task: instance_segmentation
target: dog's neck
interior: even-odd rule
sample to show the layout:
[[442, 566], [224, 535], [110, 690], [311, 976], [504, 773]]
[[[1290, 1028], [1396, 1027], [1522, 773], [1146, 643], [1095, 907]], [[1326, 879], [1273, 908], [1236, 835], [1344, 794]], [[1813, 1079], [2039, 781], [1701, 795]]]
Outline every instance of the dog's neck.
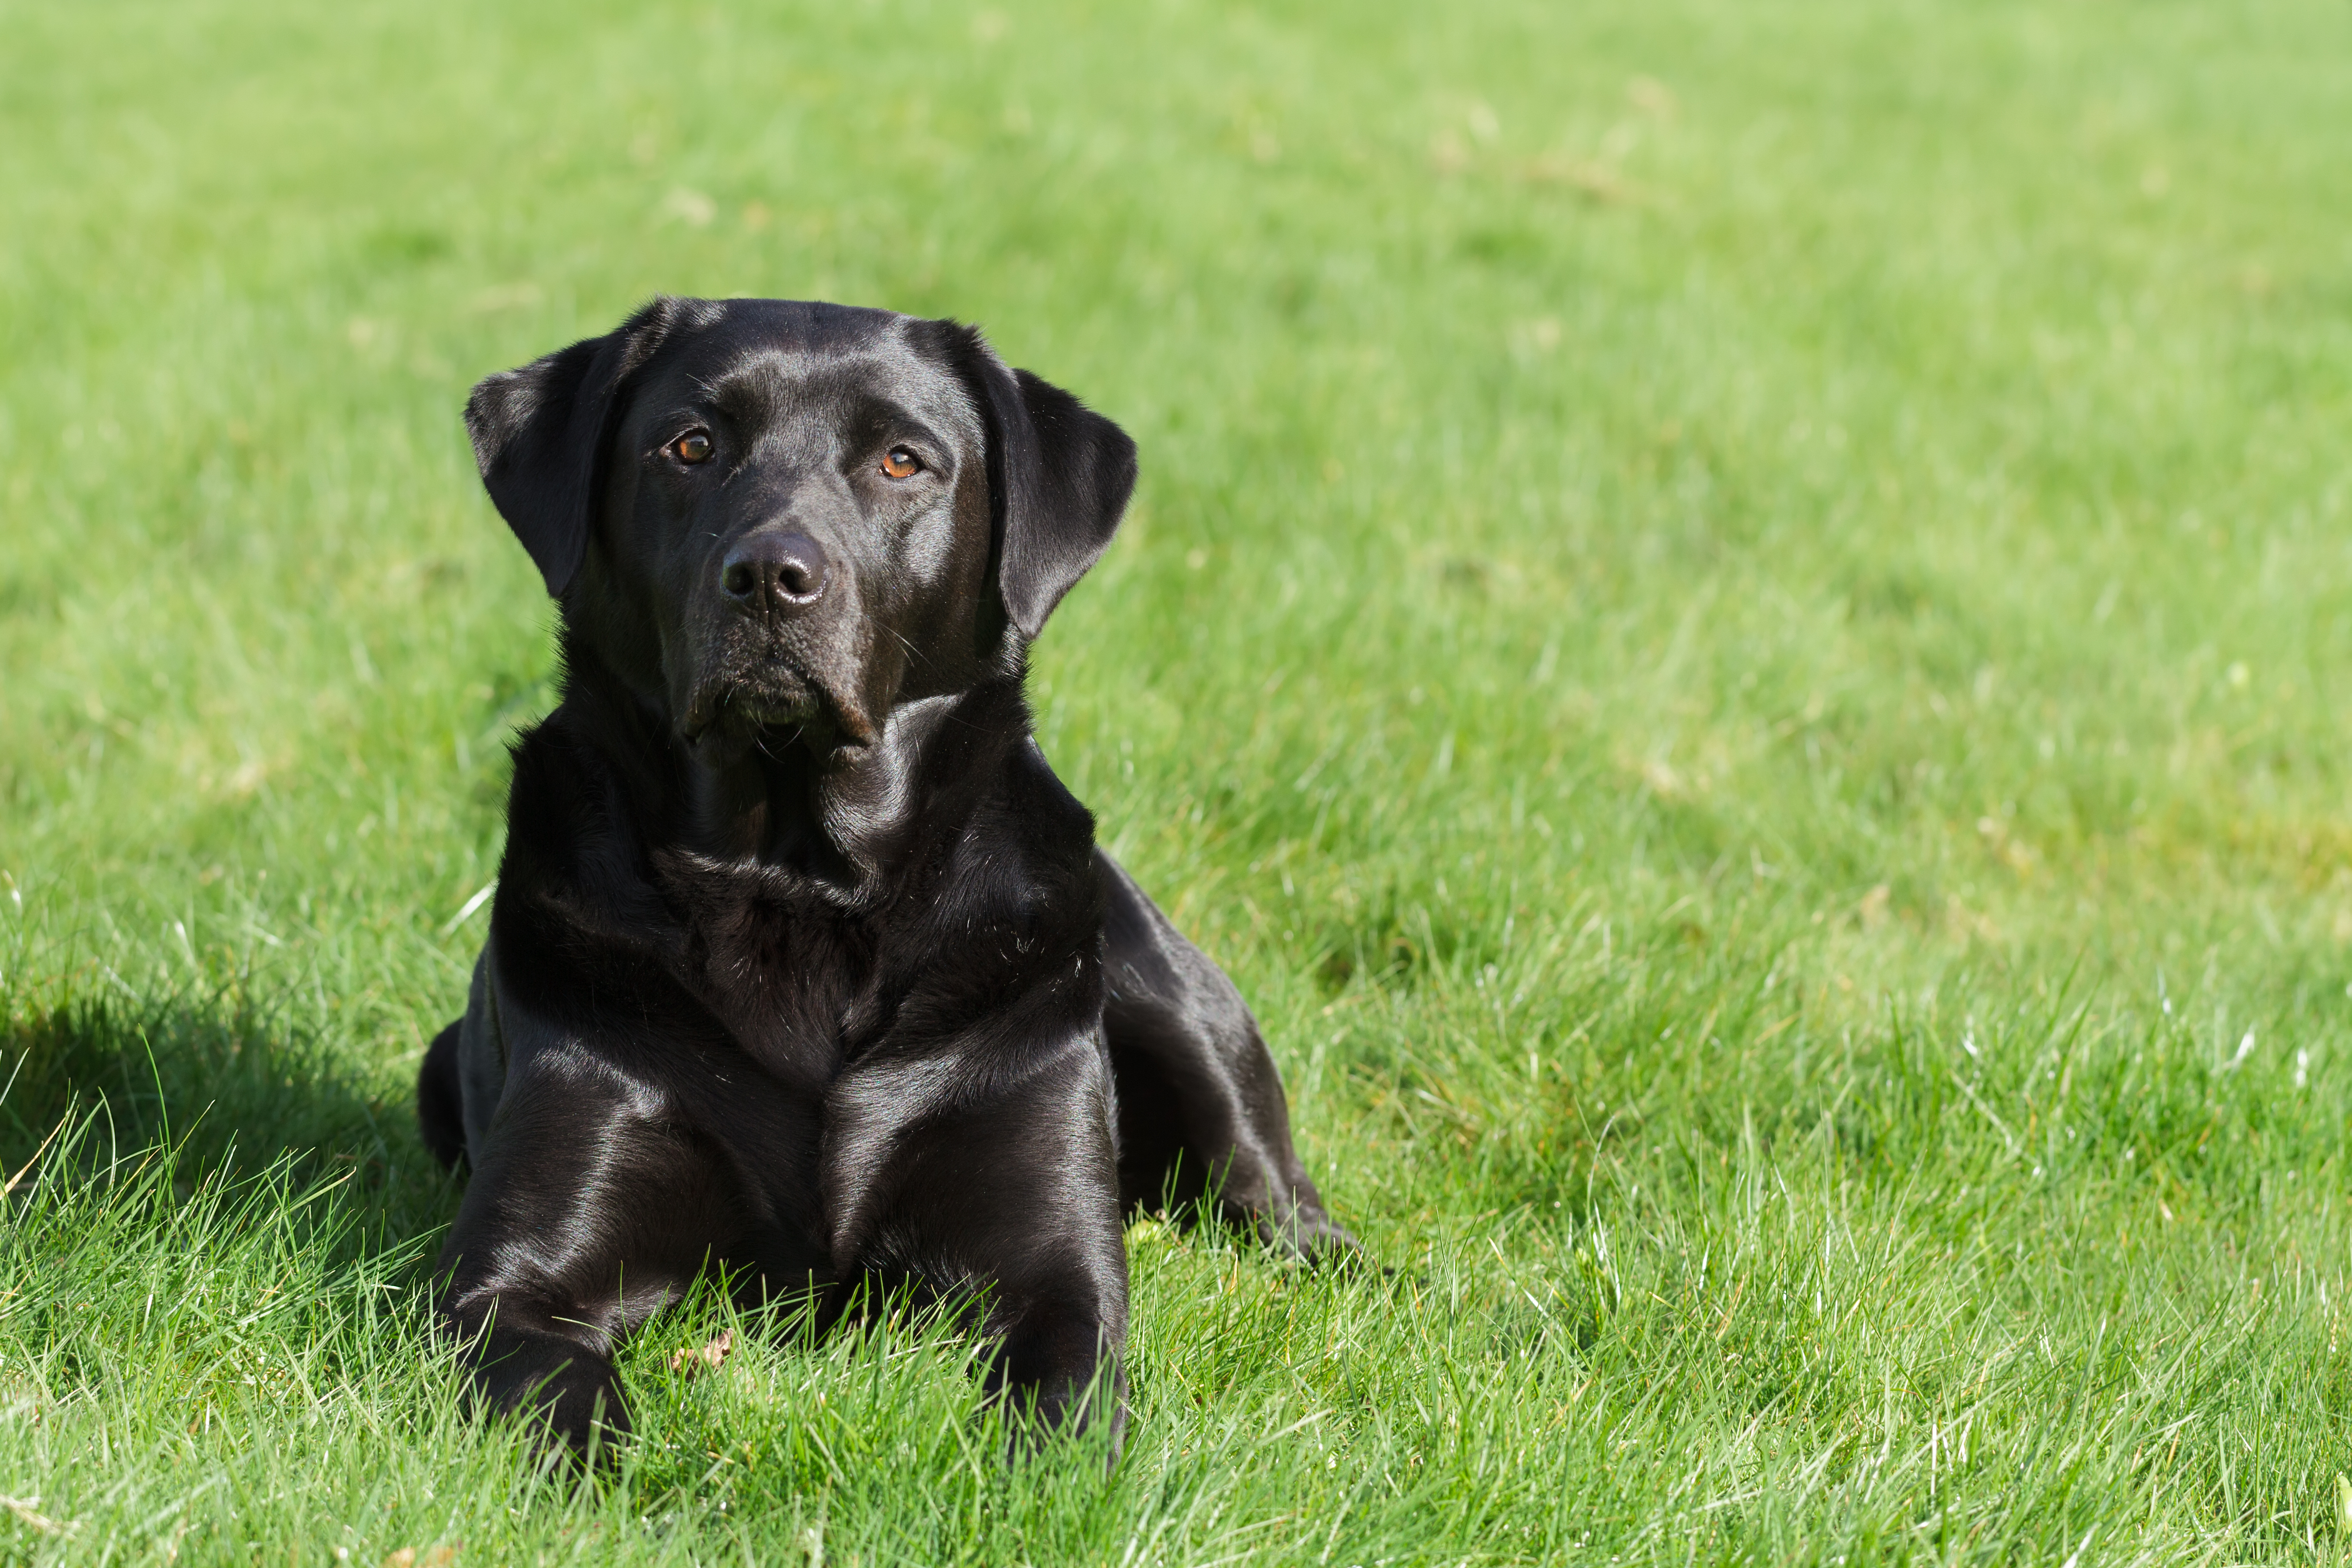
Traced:
[[685, 742], [656, 703], [576, 647], [568, 650], [564, 701], [618, 766], [624, 787], [648, 807], [637, 819], [649, 829], [646, 848], [658, 858], [682, 861], [716, 874], [742, 874], [773, 891], [806, 890], [839, 905], [866, 904], [880, 897], [929, 839], [959, 831], [983, 784], [1030, 732], [1018, 673], [991, 679], [969, 690], [916, 698], [895, 705], [868, 745], [816, 747], [787, 730]]
[[888, 714], [876, 741], [865, 745], [813, 749], [803, 737], [772, 730], [749, 739], [713, 737], [695, 745], [672, 741], [684, 754], [683, 846], [705, 860], [799, 871], [844, 892], [857, 893], [895, 868], [907, 847], [928, 773], [933, 772], [940, 734], [966, 694], [948, 694], [902, 703]]

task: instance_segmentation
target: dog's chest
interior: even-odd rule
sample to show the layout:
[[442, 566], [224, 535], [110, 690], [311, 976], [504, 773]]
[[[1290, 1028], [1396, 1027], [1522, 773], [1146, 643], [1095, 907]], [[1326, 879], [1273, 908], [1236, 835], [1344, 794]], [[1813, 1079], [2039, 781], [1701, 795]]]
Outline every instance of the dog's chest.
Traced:
[[746, 900], [729, 909], [703, 911], [698, 987], [738, 1045], [772, 1075], [796, 1086], [820, 1090], [865, 1042], [879, 1020], [875, 936], [864, 923], [762, 900]]

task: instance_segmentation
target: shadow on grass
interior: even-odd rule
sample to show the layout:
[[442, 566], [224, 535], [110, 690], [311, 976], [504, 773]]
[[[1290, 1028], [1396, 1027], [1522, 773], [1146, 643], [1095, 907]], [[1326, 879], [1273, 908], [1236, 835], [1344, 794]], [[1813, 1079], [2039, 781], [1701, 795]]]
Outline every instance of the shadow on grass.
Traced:
[[[372, 1247], [436, 1230], [453, 1215], [458, 1188], [422, 1146], [408, 1099], [389, 1100], [253, 1007], [227, 999], [183, 998], [144, 1005], [87, 994], [0, 1023], [0, 1184], [37, 1163], [64, 1160], [96, 1173], [141, 1150], [167, 1145], [189, 1180], [209, 1172], [235, 1174], [277, 1166], [305, 1184], [342, 1177], [361, 1245]], [[86, 1124], [79, 1138], [58, 1137], [59, 1131]]]

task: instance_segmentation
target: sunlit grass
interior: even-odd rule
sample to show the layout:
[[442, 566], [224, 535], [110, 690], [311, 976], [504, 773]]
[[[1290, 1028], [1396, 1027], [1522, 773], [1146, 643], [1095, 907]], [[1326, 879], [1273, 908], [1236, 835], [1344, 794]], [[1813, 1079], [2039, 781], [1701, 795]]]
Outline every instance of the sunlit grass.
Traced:
[[[2343, 1557], [2352, 879], [2343, 703], [2352, 663], [2352, 294], [2344, 284], [2352, 18], [2315, 4], [1469, 7], [998, 6], [346, 8], [110, 4], [6, 11], [0, 147], [0, 1184], [18, 1175], [0, 1237], [0, 1561], [1043, 1563], [2335, 1562]], [[700, 1299], [646, 1331], [624, 1362], [641, 1437], [593, 1486], [543, 1468], [520, 1433], [472, 1424], [420, 1308], [456, 1192], [417, 1145], [406, 1096], [426, 1038], [457, 1010], [500, 840], [506, 738], [550, 701], [549, 617], [531, 570], [478, 494], [456, 412], [472, 379], [611, 323], [654, 291], [818, 296], [962, 317], [1135, 433], [1146, 477], [1123, 536], [1036, 650], [1042, 740], [1118, 853], [1244, 985], [1283, 1065], [1307, 1162], [1388, 1273], [1303, 1274], [1223, 1234], [1136, 1226], [1132, 1434], [1116, 1468], [1083, 1440], [1007, 1464], [956, 1333], [915, 1318], [825, 1340]], [[732, 1354], [690, 1379], [671, 1362], [726, 1330]]]

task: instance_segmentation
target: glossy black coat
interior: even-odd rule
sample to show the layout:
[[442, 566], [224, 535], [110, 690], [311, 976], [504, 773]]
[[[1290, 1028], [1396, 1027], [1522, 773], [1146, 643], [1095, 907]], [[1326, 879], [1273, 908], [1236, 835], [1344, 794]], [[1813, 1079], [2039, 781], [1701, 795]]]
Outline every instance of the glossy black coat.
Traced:
[[1058, 782], [1034, 742], [1022, 687], [1027, 642], [1109, 541], [1133, 483], [1133, 447], [1116, 426], [1043, 381], [1005, 368], [973, 330], [883, 312], [780, 301], [663, 300], [613, 332], [482, 383], [467, 410], [487, 487], [561, 604], [564, 686], [555, 710], [518, 742], [501, 878], [465, 1016], [433, 1042], [419, 1081], [419, 1117], [429, 1146], [471, 1178], [442, 1257], [441, 1321], [468, 1344], [479, 1388], [497, 1407], [538, 1406], [572, 1446], [627, 1426], [611, 1357], [622, 1337], [718, 1264], [752, 1298], [814, 1285], [835, 1310], [862, 1284], [970, 1296], [992, 1345], [989, 1382], [1047, 1420], [1123, 1419], [1124, 1209], [1206, 1197], [1285, 1249], [1348, 1247], [1293, 1152], [1281, 1083], [1235, 989], [1094, 843], [1091, 816]]

